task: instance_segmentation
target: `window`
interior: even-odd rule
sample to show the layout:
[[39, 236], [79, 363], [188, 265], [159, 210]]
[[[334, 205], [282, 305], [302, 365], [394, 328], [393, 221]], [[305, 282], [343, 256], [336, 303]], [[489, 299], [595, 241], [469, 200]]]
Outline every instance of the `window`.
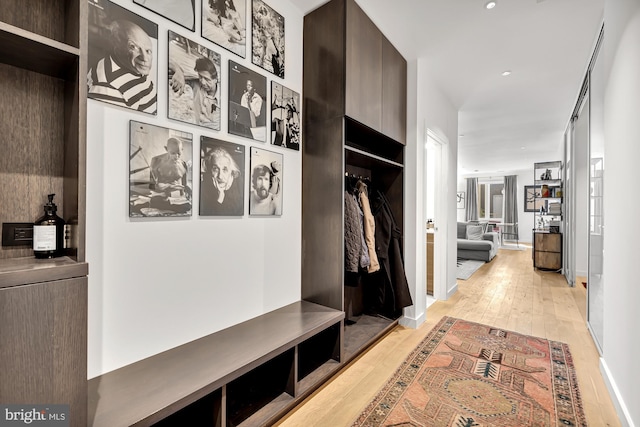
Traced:
[[501, 222], [503, 215], [503, 203], [504, 183], [501, 181], [490, 181], [480, 182], [479, 180], [478, 187], [479, 220], [492, 220]]

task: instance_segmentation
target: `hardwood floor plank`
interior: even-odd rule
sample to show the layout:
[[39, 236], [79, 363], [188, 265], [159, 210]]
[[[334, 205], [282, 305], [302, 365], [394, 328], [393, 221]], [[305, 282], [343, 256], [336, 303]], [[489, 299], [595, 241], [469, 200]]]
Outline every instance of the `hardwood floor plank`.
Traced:
[[438, 322], [445, 315], [567, 343], [573, 356], [588, 426], [621, 426], [599, 368], [599, 354], [586, 325], [586, 293], [580, 282], [570, 288], [562, 274], [534, 270], [532, 266], [531, 248], [523, 251], [501, 250], [491, 262], [484, 265], [466, 281], [458, 280], [458, 292], [446, 301], [437, 301], [428, 308], [426, 321], [418, 329], [410, 329], [399, 326], [339, 373], [328, 383], [276, 424], [283, 427], [314, 426], [348, 427], [357, 417], [406, 357]]

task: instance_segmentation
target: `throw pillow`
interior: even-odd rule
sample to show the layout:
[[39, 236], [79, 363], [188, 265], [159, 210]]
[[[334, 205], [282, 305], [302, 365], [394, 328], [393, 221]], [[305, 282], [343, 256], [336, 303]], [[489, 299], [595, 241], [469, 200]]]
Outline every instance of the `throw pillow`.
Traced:
[[483, 236], [483, 229], [482, 225], [467, 225], [466, 232], [466, 238], [470, 240], [482, 240]]
[[482, 232], [485, 233], [488, 231], [489, 223], [487, 222], [481, 222], [478, 224], [482, 226]]

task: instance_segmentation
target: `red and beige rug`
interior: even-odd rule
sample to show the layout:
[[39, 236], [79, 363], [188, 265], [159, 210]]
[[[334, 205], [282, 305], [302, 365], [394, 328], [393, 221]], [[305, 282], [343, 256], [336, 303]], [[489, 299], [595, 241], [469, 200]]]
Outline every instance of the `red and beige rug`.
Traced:
[[444, 317], [409, 356], [358, 418], [352, 427], [369, 426], [393, 426], [476, 427], [493, 426], [508, 427], [531, 426], [586, 426], [585, 419], [571, 354], [566, 344], [517, 333], [449, 317]]

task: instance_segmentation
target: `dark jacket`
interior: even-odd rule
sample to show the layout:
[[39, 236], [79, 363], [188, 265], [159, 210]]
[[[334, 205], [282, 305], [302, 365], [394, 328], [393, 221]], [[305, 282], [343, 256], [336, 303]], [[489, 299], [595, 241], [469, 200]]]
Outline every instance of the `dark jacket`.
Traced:
[[402, 248], [402, 234], [395, 220], [388, 201], [382, 192], [375, 191], [370, 203], [375, 220], [375, 233], [376, 251], [381, 267], [380, 281], [378, 291], [378, 302], [384, 314], [398, 316], [403, 308], [413, 305], [404, 267]]

